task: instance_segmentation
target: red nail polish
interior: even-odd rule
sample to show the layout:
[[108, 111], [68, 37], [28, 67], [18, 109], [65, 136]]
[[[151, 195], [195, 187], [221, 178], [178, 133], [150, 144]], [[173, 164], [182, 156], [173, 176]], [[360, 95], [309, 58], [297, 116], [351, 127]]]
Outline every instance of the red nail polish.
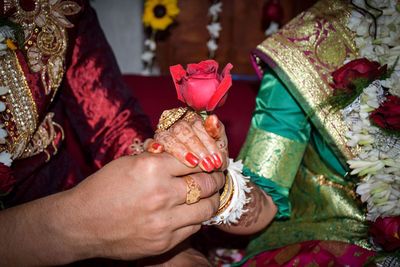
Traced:
[[190, 152], [186, 154], [185, 158], [191, 165], [195, 166], [199, 163], [199, 159], [194, 155]]
[[222, 162], [219, 156], [217, 155], [219, 154], [214, 153], [212, 156], [214, 160], [214, 164], [216, 168], [218, 168], [222, 166]]
[[209, 157], [205, 157], [202, 162], [201, 164], [206, 171], [209, 172], [213, 170], [214, 168], [214, 166], [210, 158]]
[[152, 146], [153, 149], [156, 150], [161, 146], [159, 143], [153, 143]]

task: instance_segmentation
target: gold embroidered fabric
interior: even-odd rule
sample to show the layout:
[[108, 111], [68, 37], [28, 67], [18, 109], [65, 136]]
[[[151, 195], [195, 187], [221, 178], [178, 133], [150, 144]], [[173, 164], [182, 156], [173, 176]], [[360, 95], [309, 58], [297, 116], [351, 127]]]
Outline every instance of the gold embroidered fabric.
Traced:
[[[46, 96], [53, 92], [49, 97], [53, 98], [62, 80], [65, 70], [65, 59], [68, 39], [66, 29], [74, 26], [65, 16], [77, 14], [81, 9], [79, 5], [73, 1], [51, 0], [34, 0], [34, 9], [30, 11], [24, 10], [21, 6], [19, 0], [8, 0], [4, 2], [3, 12], [13, 10], [16, 11], [8, 18], [21, 26], [24, 32], [24, 45], [23, 49], [26, 53], [30, 70], [39, 74]], [[29, 86], [22, 68], [14, 51], [7, 50], [5, 55], [0, 60], [0, 73], [1, 77], [0, 86], [4, 86], [9, 89], [8, 93], [2, 96], [2, 100], [6, 105], [7, 109], [1, 113], [2, 120], [8, 133], [5, 144], [0, 146], [0, 151], [8, 151], [13, 159], [30, 157], [44, 151], [50, 158], [49, 152], [44, 150], [52, 143], [54, 153], [58, 152], [53, 142], [60, 131], [62, 136], [62, 127], [51, 120], [54, 114], [50, 113], [45, 116], [40, 124], [36, 105], [32, 95], [33, 90]]]
[[54, 141], [57, 137], [57, 132], [60, 131], [61, 133], [61, 139], [64, 139], [64, 132], [61, 126], [57, 123], [53, 121], [54, 113], [50, 112], [45, 117], [33, 136], [25, 149], [23, 154], [22, 154], [21, 158], [27, 158], [38, 154], [44, 152], [47, 156], [46, 162], [50, 159], [51, 155], [46, 149], [50, 144], [54, 148], [52, 153], [54, 156], [57, 152], [57, 148], [54, 143]]
[[42, 83], [48, 95], [53, 89], [53, 96], [60, 85], [65, 69], [65, 57], [68, 39], [67, 37], [66, 28], [70, 28], [74, 26], [65, 16], [77, 14], [81, 9], [79, 5], [72, 1], [50, 0], [36, 0], [34, 3], [35, 8], [31, 11], [24, 10], [20, 5], [19, 0], [14, 0], [9, 4], [17, 10], [10, 19], [16, 23], [20, 24], [24, 30], [25, 44], [24, 48], [30, 63], [30, 69], [34, 72], [40, 72]]
[[306, 147], [306, 143], [300, 143], [273, 133], [269, 132], [253, 127], [251, 127], [244, 145], [240, 153], [239, 158], [243, 160], [244, 168], [248, 170], [253, 174], [270, 179], [282, 187], [290, 188], [301, 161]]
[[343, 124], [340, 113], [328, 113], [329, 105], [321, 110], [320, 105], [333, 90], [328, 83], [332, 82], [331, 72], [342, 66], [345, 59], [358, 57], [352, 33], [345, 25], [350, 9], [345, 1], [335, 0], [325, 0], [319, 2], [307, 11], [302, 13], [278, 32], [267, 39], [257, 47], [258, 52], [254, 53], [261, 72], [265, 63], [269, 64], [278, 74], [293, 95], [300, 104], [307, 114], [312, 114], [311, 120], [324, 138], [333, 149], [345, 167], [346, 161], [358, 154], [358, 148], [353, 149], [346, 146], [347, 138], [343, 135], [349, 128]]
[[[291, 215], [289, 220], [274, 220], [268, 228], [249, 244], [246, 255], [254, 255], [264, 251], [310, 240], [317, 240], [338, 241], [352, 243], [367, 249], [371, 249], [367, 236], [368, 226], [361, 205], [358, 200], [354, 198], [353, 189], [354, 185], [348, 183], [338, 174], [333, 172], [320, 158], [317, 152], [309, 144], [304, 155], [303, 162], [296, 175], [289, 196], [292, 210]], [[341, 184], [331, 183], [320, 182], [329, 180], [329, 177], [334, 177]]]
[[2, 100], [7, 104], [7, 108], [1, 115], [10, 137], [6, 139], [6, 144], [0, 147], [1, 151], [7, 150], [10, 154], [12, 159], [18, 158], [23, 152], [26, 146], [36, 129], [38, 121], [38, 116], [35, 103], [20, 65], [14, 51], [8, 50], [0, 62], [0, 76], [1, 74], [0, 86], [6, 86], [10, 92], [2, 96]]

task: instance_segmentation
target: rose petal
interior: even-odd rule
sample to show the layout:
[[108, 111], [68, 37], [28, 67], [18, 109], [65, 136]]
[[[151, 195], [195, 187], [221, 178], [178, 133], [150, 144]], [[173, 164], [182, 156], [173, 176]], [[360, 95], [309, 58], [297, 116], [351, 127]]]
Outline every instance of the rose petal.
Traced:
[[180, 91], [180, 88], [179, 83], [181, 83], [182, 77], [186, 76], [186, 72], [181, 65], [175, 65], [170, 67], [170, 72], [173, 79], [174, 84], [176, 89], [178, 98], [179, 100], [184, 102], [184, 100]]
[[222, 72], [222, 80], [218, 87], [216, 91], [210, 100], [206, 108], [207, 111], [211, 111], [214, 110], [217, 105], [224, 96], [230, 87], [231, 87], [232, 83], [231, 74], [230, 76], [229, 72], [233, 67], [232, 63], [228, 63]]

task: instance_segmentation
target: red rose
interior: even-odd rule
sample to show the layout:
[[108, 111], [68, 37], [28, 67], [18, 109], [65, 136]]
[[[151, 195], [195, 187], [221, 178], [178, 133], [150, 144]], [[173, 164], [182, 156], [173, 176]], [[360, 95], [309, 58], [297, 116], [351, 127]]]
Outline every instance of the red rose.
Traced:
[[211, 111], [225, 102], [226, 98], [226, 94], [232, 83], [231, 76], [229, 72], [233, 67], [229, 62], [219, 76], [217, 72], [218, 68], [218, 63], [212, 59], [200, 62], [199, 64], [188, 64], [186, 72], [181, 65], [170, 66], [170, 71], [177, 91], [178, 99], [184, 102], [189, 106], [196, 110], [204, 110]]
[[353, 90], [355, 87], [351, 80], [359, 78], [365, 78], [370, 81], [374, 81], [387, 71], [387, 65], [380, 67], [380, 64], [377, 62], [372, 62], [364, 58], [351, 61], [332, 73], [334, 84], [331, 85], [335, 90]]
[[14, 185], [15, 181], [14, 177], [13, 177], [11, 168], [7, 166], [2, 163], [0, 163], [0, 194], [5, 194], [9, 193], [12, 189]]
[[400, 247], [400, 239], [399, 235], [400, 225], [400, 217], [398, 216], [396, 217], [391, 217], [383, 218], [379, 217], [371, 226], [370, 230], [370, 234], [372, 234], [374, 242], [382, 246], [386, 251], [392, 251]]
[[385, 129], [400, 131], [400, 97], [390, 95], [386, 99], [386, 101], [381, 104], [380, 107], [370, 114], [370, 119], [380, 126]]

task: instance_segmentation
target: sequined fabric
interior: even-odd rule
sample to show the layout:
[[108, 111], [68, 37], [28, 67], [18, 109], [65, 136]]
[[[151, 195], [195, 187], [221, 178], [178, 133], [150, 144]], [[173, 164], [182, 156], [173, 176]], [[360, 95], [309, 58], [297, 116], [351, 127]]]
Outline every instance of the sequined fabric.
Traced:
[[[3, 14], [25, 27], [25, 51], [8, 52], [7, 57], [13, 65], [19, 64], [20, 68], [9, 69], [19, 73], [18, 90], [24, 93], [25, 98], [18, 98], [19, 102], [7, 100], [7, 108], [17, 106], [19, 110], [32, 110], [28, 128], [17, 127], [18, 134], [26, 136], [23, 143], [13, 139], [8, 140], [8, 146], [19, 146], [20, 151], [15, 155], [12, 167], [16, 180], [15, 188], [3, 201], [7, 207], [22, 203], [70, 188], [102, 166], [115, 158], [132, 153], [130, 146], [134, 140], [142, 140], [151, 135], [152, 131], [148, 120], [139, 109], [137, 101], [132, 97], [131, 92], [124, 83], [113, 54], [101, 30], [94, 12], [86, 1], [56, 1], [39, 0], [35, 1], [12, 1], [4, 6]], [[9, 118], [9, 127], [16, 123], [15, 108], [12, 114]], [[54, 26], [50, 32], [41, 27], [41, 23]], [[47, 14], [49, 10], [58, 11], [51, 16]], [[44, 41], [52, 39], [54, 47]], [[28, 19], [34, 19], [34, 23], [27, 23]], [[24, 17], [20, 14], [30, 14]], [[31, 51], [41, 51], [36, 54]]]

